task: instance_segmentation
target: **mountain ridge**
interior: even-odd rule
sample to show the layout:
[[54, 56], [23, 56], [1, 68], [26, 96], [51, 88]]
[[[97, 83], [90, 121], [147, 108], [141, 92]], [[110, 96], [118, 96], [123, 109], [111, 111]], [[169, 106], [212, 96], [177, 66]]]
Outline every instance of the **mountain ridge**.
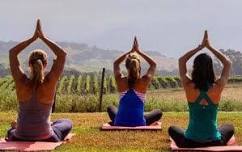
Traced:
[[[95, 46], [90, 46], [85, 43], [61, 42], [56, 42], [67, 51], [67, 58], [65, 66], [65, 71], [89, 72], [94, 72], [100, 71], [103, 67], [112, 72], [112, 64], [115, 59], [120, 55], [124, 53], [124, 51], [117, 50], [113, 49], [105, 49], [99, 48]], [[176, 58], [168, 57], [164, 55], [157, 51], [144, 51], [149, 55], [156, 61], [157, 65], [157, 74], [162, 75], [178, 75], [178, 61]], [[45, 50], [49, 54], [48, 63], [48, 69], [52, 64], [54, 56], [53, 54], [47, 46], [39, 41], [32, 44], [28, 47], [19, 55], [20, 61], [24, 66], [23, 67], [26, 72], [28, 65], [28, 56], [31, 51], [37, 48]], [[229, 57], [232, 62], [231, 75], [242, 75], [242, 53], [238, 51], [231, 49], [224, 50], [223, 48], [219, 50]], [[2, 69], [8, 69], [9, 67], [8, 51], [19, 42], [14, 41], [10, 41], [6, 42], [0, 41], [0, 69], [4, 74], [8, 73]], [[214, 61], [214, 67], [216, 72], [220, 71], [222, 67], [221, 63], [216, 58]], [[142, 71], [147, 70], [148, 66], [147, 62], [142, 62]], [[124, 64], [122, 64], [121, 68], [124, 68]], [[191, 66], [189, 63], [189, 69]]]
[[[67, 54], [66, 68], [72, 68], [82, 72], [87, 71], [87, 72], [100, 70], [100, 69], [104, 67], [110, 70], [112, 69], [112, 64], [116, 57], [120, 55], [125, 52], [119, 50], [103, 49], [99, 48], [95, 46], [87, 46], [89, 45], [84, 43], [62, 42], [57, 42], [57, 45], [58, 44], [66, 50]], [[148, 54], [157, 62], [158, 68], [156, 69], [160, 70], [171, 71], [177, 69], [177, 61], [175, 58], [167, 57], [164, 55], [156, 51], [144, 51]], [[14, 41], [5, 42], [1, 41], [0, 42], [0, 64], [2, 64], [6, 66], [8, 66], [8, 50], [15, 46], [18, 42]], [[26, 60], [30, 51], [36, 49], [36, 48], [45, 50], [49, 55], [49, 53], [51, 54], [49, 49], [46, 45], [42, 44], [39, 41], [32, 44], [24, 50], [20, 58], [20, 60], [24, 60], [25, 65], [27, 65], [27, 60]], [[27, 50], [29, 51], [24, 51]]]

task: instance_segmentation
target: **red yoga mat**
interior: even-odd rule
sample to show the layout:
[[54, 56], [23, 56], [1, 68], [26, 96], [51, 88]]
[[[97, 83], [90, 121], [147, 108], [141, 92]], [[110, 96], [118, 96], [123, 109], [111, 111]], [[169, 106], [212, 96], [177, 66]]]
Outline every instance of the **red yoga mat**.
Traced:
[[48, 151], [53, 150], [57, 147], [71, 139], [74, 134], [70, 134], [72, 133], [68, 134], [64, 141], [58, 142], [42, 142], [38, 141], [34, 142], [16, 141], [7, 141], [4, 139], [0, 139], [0, 151], [4, 151], [8, 150], [15, 151]]
[[112, 126], [108, 123], [103, 124], [100, 129], [104, 131], [107, 130], [105, 131], [120, 130], [149, 130], [147, 131], [156, 130], [162, 130], [161, 126], [161, 122], [156, 122], [148, 126], [142, 126], [132, 127], [116, 126]]

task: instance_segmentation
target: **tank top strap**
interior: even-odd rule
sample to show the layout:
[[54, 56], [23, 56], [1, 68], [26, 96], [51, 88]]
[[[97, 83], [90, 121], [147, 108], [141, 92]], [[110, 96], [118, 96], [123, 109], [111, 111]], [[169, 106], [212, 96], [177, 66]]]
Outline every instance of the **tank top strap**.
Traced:
[[120, 93], [120, 98], [119, 96], [120, 100], [126, 95], [129, 94], [129, 96], [132, 95], [133, 96], [137, 96], [143, 103], [145, 100], [145, 94], [143, 93], [141, 93], [137, 91], [134, 89], [128, 89], [128, 90], [121, 92]]
[[198, 90], [200, 91], [200, 93], [198, 97], [195, 102], [196, 103], [200, 104], [201, 100], [206, 99], [207, 102], [210, 106], [212, 104], [213, 106], [213, 103], [210, 97], [208, 96], [207, 91], [202, 90]]

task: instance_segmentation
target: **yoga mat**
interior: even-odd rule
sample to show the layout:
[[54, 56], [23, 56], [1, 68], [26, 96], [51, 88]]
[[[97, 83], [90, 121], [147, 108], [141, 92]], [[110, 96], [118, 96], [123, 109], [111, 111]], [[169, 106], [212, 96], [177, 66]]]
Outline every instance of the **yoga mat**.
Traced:
[[179, 148], [174, 141], [170, 137], [171, 142], [170, 147], [173, 152], [184, 152], [203, 151], [220, 152], [226, 152], [224, 151], [231, 152], [238, 152], [238, 151], [242, 152], [242, 146], [238, 146], [236, 143], [235, 137], [233, 136], [227, 144], [227, 146], [213, 146], [209, 147], [193, 148]]
[[7, 141], [4, 139], [0, 139], [0, 151], [19, 151], [48, 151], [53, 150], [62, 144], [65, 143], [71, 139], [71, 138], [75, 135], [71, 133], [69, 134], [68, 134], [64, 141], [58, 142], [44, 142], [38, 141], [34, 142], [24, 141]]
[[120, 130], [145, 130], [149, 131], [150, 129], [150, 131], [155, 130], [162, 130], [161, 126], [161, 122], [156, 122], [154, 123], [149, 126], [142, 126], [132, 127], [116, 126], [112, 126], [108, 123], [103, 124], [100, 129], [101, 130], [105, 131]]

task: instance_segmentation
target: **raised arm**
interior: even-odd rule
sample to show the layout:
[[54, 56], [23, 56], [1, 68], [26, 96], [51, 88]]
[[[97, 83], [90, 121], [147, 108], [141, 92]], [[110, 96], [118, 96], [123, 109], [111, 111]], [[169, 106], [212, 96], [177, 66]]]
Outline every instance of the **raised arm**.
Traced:
[[207, 38], [207, 35], [205, 31], [202, 43], [197, 47], [196, 48], [189, 51], [179, 58], [178, 65], [179, 63], [179, 72], [180, 76], [183, 86], [184, 86], [190, 82], [191, 82], [191, 77], [190, 79], [187, 75], [187, 68], [186, 64], [189, 59], [199, 51], [203, 49], [205, 46], [205, 42]]
[[121, 79], [122, 77], [121, 71], [120, 68], [120, 64], [126, 59], [127, 55], [133, 52], [135, 52], [135, 50], [136, 50], [138, 46], [137, 44], [136, 37], [135, 40], [133, 44], [133, 46], [131, 50], [132, 51], [130, 51], [126, 53], [125, 53], [116, 59], [113, 64], [113, 68], [114, 74], [116, 81]]
[[58, 45], [47, 38], [42, 38], [43, 42], [49, 46], [56, 56], [56, 58], [53, 62], [52, 68], [51, 69], [48, 75], [50, 77], [48, 78], [55, 79], [57, 82], [64, 69], [65, 62], [66, 58], [66, 52], [60, 47]]
[[[229, 58], [227, 57], [221, 52], [211, 46], [208, 39], [208, 36], [207, 37], [205, 42], [206, 47], [222, 62], [223, 66], [223, 68], [220, 78], [216, 81], [217, 85], [219, 85], [222, 90], [226, 84], [228, 80], [231, 67], [232, 62], [231, 62]], [[205, 32], [207, 36], [208, 35], [206, 30]]]
[[57, 81], [58, 81], [59, 78], [63, 71], [66, 57], [66, 52], [59, 46], [54, 42], [50, 40], [46, 37], [44, 35], [42, 31], [40, 22], [39, 19], [37, 24], [38, 26], [39, 38], [53, 51], [53, 52], [56, 56], [57, 57], [54, 61], [53, 65], [50, 72], [49, 72], [47, 76], [51, 79]]
[[22, 51], [33, 42], [37, 39], [37, 33], [35, 30], [35, 34], [31, 38], [24, 41], [20, 43], [11, 49], [10, 49], [9, 53], [10, 69], [14, 80], [19, 82], [19, 81], [24, 80], [22, 79], [26, 77], [20, 65], [18, 58], [19, 53]]
[[183, 84], [184, 85], [185, 85], [191, 81], [191, 80], [187, 75], [187, 68], [186, 64], [189, 59], [199, 51], [204, 48], [202, 45], [199, 45], [199, 46], [194, 49], [193, 49], [189, 51], [179, 58], [178, 65], [179, 63], [179, 71], [181, 80]]
[[126, 56], [131, 52], [126, 52], [128, 53], [124, 53], [124, 54], [120, 56], [114, 61], [113, 66], [114, 75], [117, 82], [122, 78], [121, 70], [120, 69], [120, 65], [126, 58]]
[[142, 79], [148, 83], [151, 81], [155, 73], [156, 67], [156, 62], [150, 57], [145, 53], [140, 51], [138, 42], [136, 36], [134, 39], [133, 50], [139, 54], [147, 63], [148, 61], [149, 67], [149, 69], [148, 69], [146, 74], [144, 75]]

